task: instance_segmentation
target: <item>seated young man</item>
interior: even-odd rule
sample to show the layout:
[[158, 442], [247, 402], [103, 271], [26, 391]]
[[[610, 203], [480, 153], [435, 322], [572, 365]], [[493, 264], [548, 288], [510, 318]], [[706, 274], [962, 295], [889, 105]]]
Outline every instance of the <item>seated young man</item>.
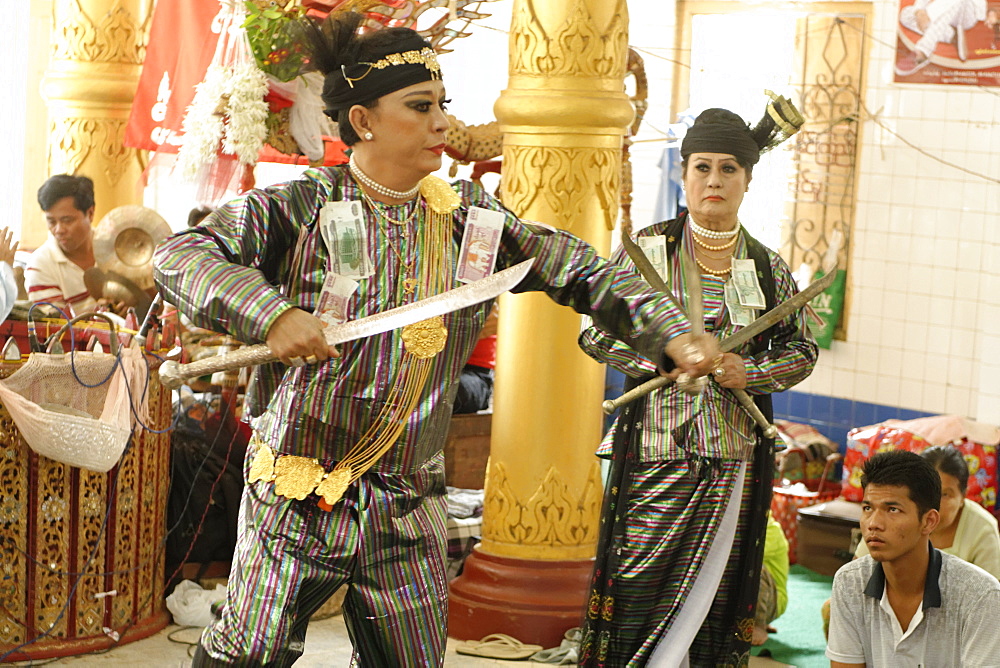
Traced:
[[860, 666], [923, 666], [976, 667], [1000, 665], [1000, 635], [995, 630], [995, 612], [1000, 604], [1000, 582], [981, 569], [932, 547], [929, 537], [940, 520], [941, 481], [932, 465], [916, 454], [904, 451], [889, 451], [874, 455], [865, 463], [861, 480], [863, 491], [861, 531], [870, 554], [845, 565], [835, 575], [831, 605], [831, 621], [826, 654], [833, 668]]

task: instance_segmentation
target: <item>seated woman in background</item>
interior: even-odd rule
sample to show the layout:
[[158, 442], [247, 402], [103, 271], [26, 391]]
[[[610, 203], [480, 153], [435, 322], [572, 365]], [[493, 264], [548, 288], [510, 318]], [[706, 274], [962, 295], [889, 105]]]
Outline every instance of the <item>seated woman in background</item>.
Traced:
[[[965, 498], [969, 474], [968, 466], [963, 456], [954, 446], [932, 446], [920, 454], [939, 471], [942, 486], [940, 522], [931, 535], [932, 544], [937, 549], [960, 558], [981, 568], [1000, 579], [1000, 536], [997, 519], [976, 502]], [[856, 549], [855, 556], [859, 558], [869, 553], [863, 540]]]
[[768, 513], [762, 569], [751, 644], [758, 647], [767, 641], [769, 633], [777, 632], [770, 624], [784, 613], [787, 607], [788, 598], [787, 585], [789, 574], [789, 546], [781, 525]]

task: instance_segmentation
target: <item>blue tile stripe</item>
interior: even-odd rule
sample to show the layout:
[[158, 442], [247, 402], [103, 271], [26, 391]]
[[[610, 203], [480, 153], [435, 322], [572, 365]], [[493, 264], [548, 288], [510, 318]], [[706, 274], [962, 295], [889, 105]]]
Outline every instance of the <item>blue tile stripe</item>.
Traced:
[[935, 415], [931, 413], [891, 406], [794, 391], [787, 391], [772, 394], [775, 418], [811, 425], [825, 436], [838, 444], [841, 453], [846, 453], [847, 433], [853, 428], [866, 426], [890, 419], [906, 420]]

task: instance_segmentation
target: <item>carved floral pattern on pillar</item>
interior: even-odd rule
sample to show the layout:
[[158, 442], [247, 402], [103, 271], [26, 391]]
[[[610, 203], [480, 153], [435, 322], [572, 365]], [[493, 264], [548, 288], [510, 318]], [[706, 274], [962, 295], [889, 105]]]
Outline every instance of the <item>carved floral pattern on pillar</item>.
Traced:
[[519, 545], [560, 546], [586, 546], [596, 543], [602, 491], [599, 463], [594, 462], [584, 486], [577, 496], [556, 467], [550, 467], [541, 483], [526, 501], [520, 500], [511, 487], [506, 467], [500, 461], [489, 466], [485, 500], [483, 534], [494, 541]]
[[[504, 172], [505, 204], [515, 212], [546, 210], [546, 216], [534, 215], [565, 230], [573, 231], [574, 222], [582, 219], [585, 208], [592, 206], [591, 193], [596, 196], [608, 230], [613, 230], [617, 213], [621, 173], [620, 166], [621, 153], [620, 149], [541, 147], [508, 145], [504, 154]], [[547, 174], [542, 185], [532, 176], [541, 173]], [[535, 202], [540, 196], [543, 202]]]
[[135, 156], [135, 150], [125, 147], [123, 143], [126, 121], [117, 119], [99, 118], [62, 117], [53, 119], [50, 125], [50, 173], [75, 173], [94, 149], [101, 155], [104, 174], [110, 184], [115, 185], [120, 181], [128, 166], [128, 158]]
[[563, 24], [547, 32], [532, 3], [514, 16], [510, 36], [511, 55], [510, 74], [539, 74], [550, 76], [620, 77], [625, 73], [627, 52], [623, 45], [627, 43], [628, 12], [625, 1], [619, 0], [609, 24], [601, 31], [590, 13], [587, 0], [571, 0], [571, 7]]
[[[57, 21], [53, 34], [53, 46], [52, 59], [57, 60], [77, 60], [87, 62], [103, 62], [141, 64], [145, 49], [144, 36], [146, 32], [143, 26], [139, 26], [135, 16], [123, 6], [121, 0], [116, 0], [108, 11], [95, 21], [83, 7], [80, 0], [65, 0], [57, 5], [57, 16], [66, 17]], [[152, 5], [151, 0], [147, 0], [148, 5]], [[146, 12], [147, 17], [152, 13]]]

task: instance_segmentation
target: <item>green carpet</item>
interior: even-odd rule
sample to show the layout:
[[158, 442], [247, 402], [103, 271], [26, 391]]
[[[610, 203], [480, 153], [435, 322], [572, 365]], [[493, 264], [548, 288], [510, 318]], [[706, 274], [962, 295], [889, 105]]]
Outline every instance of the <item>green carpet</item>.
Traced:
[[788, 585], [788, 604], [784, 614], [772, 624], [777, 630], [761, 648], [754, 648], [751, 654], [758, 655], [762, 649], [770, 650], [772, 659], [801, 668], [828, 668], [830, 662], [825, 656], [826, 643], [823, 631], [821, 613], [822, 604], [830, 597], [833, 578], [820, 575], [802, 566], [793, 565], [790, 570]]

